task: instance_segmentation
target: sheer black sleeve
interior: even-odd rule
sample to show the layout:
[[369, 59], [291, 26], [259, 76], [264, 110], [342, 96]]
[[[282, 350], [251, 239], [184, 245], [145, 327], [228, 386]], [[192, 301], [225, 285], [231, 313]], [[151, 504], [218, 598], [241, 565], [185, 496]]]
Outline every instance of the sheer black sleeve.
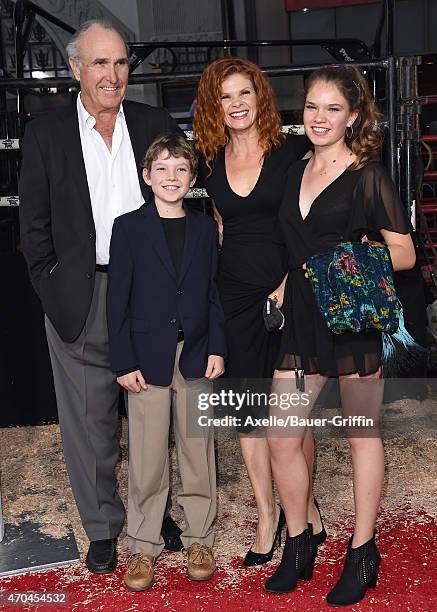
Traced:
[[397, 190], [386, 168], [381, 163], [370, 163], [362, 169], [362, 175], [356, 186], [354, 195], [353, 232], [364, 231], [373, 231], [377, 232], [382, 229], [402, 234], [409, 234], [413, 229], [407, 215], [407, 211], [400, 200]]

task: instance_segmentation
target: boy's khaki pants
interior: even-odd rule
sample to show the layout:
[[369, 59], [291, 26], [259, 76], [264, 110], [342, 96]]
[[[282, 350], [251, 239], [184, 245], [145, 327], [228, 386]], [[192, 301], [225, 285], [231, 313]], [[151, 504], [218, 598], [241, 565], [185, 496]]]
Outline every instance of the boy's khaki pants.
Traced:
[[177, 502], [184, 508], [186, 527], [181, 536], [185, 549], [195, 542], [213, 546], [214, 536], [211, 526], [216, 515], [216, 480], [213, 427], [196, 427], [196, 438], [187, 433], [187, 411], [195, 421], [201, 413], [197, 408], [196, 393], [211, 392], [210, 383], [205, 379], [185, 380], [177, 367], [184, 342], [178, 342], [172, 383], [167, 387], [149, 385], [138, 393], [129, 393], [129, 466], [127, 531], [129, 548], [132, 554], [139, 552], [157, 557], [164, 548], [164, 542], [160, 534], [169, 488], [169, 463], [168, 438], [171, 412], [173, 412], [173, 424], [182, 489], [178, 492]]

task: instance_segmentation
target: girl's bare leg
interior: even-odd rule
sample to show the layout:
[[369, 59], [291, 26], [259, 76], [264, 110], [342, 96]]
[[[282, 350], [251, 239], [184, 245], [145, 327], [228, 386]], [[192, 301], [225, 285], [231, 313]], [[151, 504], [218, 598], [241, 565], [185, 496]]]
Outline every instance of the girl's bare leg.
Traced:
[[352, 548], [357, 548], [373, 537], [379, 507], [384, 478], [384, 451], [377, 424], [379, 420], [384, 387], [379, 371], [367, 377], [359, 377], [355, 375], [340, 378], [340, 387], [344, 417], [357, 416], [363, 416], [373, 420], [375, 426], [366, 430], [356, 427], [350, 428], [348, 432], [348, 441], [350, 446], [352, 458], [355, 512], [355, 529], [352, 544]]

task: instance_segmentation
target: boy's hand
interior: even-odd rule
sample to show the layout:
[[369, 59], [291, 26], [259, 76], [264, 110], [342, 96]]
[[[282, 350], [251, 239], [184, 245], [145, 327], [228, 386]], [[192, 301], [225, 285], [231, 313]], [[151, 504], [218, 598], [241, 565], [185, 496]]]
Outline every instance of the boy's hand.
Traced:
[[141, 391], [141, 389], [146, 390], [147, 386], [143, 376], [140, 370], [136, 370], [136, 371], [117, 377], [117, 381], [122, 387], [128, 391], [132, 392], [137, 393]]
[[207, 368], [205, 373], [205, 377], [210, 380], [214, 380], [223, 374], [225, 370], [224, 365], [224, 361], [223, 357], [215, 355], [211, 355], [208, 357]]

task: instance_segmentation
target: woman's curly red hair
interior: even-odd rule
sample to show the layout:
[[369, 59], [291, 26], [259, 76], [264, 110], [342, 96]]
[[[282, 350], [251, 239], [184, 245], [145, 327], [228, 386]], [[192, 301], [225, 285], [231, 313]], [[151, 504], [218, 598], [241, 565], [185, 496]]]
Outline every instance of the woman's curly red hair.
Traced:
[[229, 132], [224, 120], [224, 114], [221, 101], [222, 91], [221, 87], [224, 80], [235, 73], [243, 74], [251, 79], [257, 98], [257, 118], [259, 137], [259, 144], [263, 151], [264, 156], [268, 156], [272, 149], [277, 146], [284, 137], [281, 131], [282, 122], [277, 107], [273, 90], [267, 78], [257, 65], [245, 59], [232, 57], [226, 57], [215, 60], [207, 66], [202, 75], [198, 85], [193, 123], [193, 131], [195, 147], [202, 155], [210, 171], [219, 150], [229, 142]]

